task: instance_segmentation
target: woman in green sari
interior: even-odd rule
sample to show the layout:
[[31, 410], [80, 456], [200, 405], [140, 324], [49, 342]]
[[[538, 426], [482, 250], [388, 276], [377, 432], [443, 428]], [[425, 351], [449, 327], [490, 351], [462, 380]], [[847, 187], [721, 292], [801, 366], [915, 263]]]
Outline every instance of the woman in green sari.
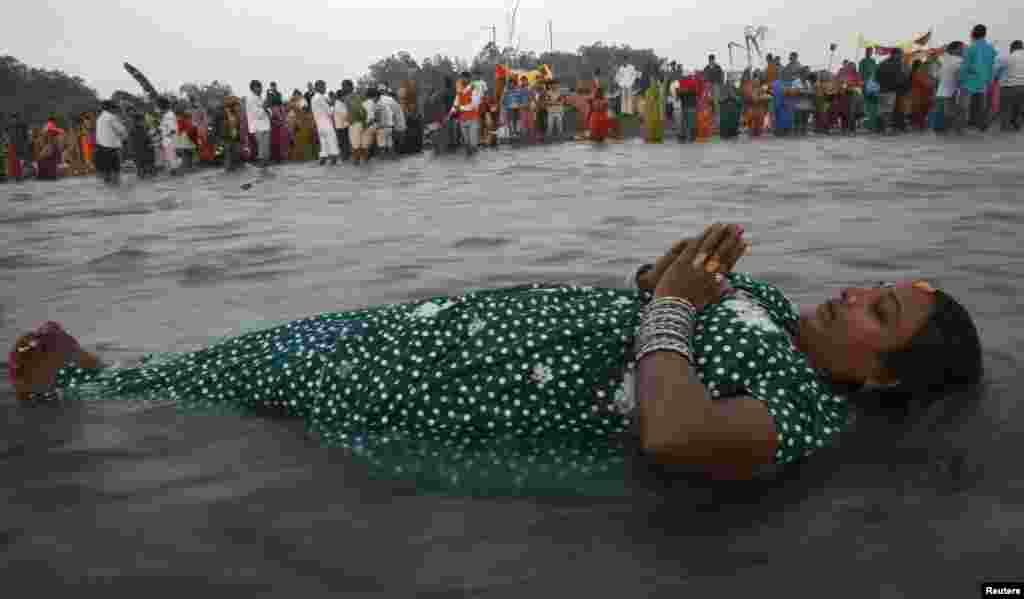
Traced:
[[715, 225], [696, 238], [681, 240], [654, 263], [630, 274], [629, 288], [599, 288], [570, 285], [526, 285], [320, 315], [234, 337], [193, 352], [144, 357], [138, 366], [107, 366], [54, 322], [17, 339], [7, 361], [18, 399], [38, 402], [56, 390], [69, 399], [172, 399], [191, 409], [291, 415], [300, 419], [327, 445], [345, 448], [381, 477], [416, 480], [420, 491], [475, 495], [574, 494], [609, 496], [629, 494], [631, 457], [637, 449], [646, 459], [706, 472], [716, 477], [740, 479], [798, 462], [836, 441], [850, 422], [851, 389], [898, 385], [912, 391], [975, 383], [982, 376], [981, 347], [969, 314], [949, 296], [920, 281], [880, 287], [849, 288], [823, 304], [800, 311], [777, 287], [732, 270], [749, 248], [740, 225]]
[[662, 82], [652, 81], [645, 94], [644, 116], [647, 132], [646, 141], [649, 143], [662, 143], [664, 140], [664, 122], [665, 100]]

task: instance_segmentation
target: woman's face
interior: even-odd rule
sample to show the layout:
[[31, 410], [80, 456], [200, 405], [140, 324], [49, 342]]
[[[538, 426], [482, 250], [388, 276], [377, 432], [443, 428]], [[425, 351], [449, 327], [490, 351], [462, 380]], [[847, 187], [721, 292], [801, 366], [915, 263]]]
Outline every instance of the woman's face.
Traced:
[[813, 367], [828, 370], [836, 382], [861, 384], [868, 382], [883, 384], [893, 383], [882, 369], [881, 354], [906, 348], [911, 339], [925, 324], [935, 303], [934, 291], [924, 282], [905, 281], [888, 287], [844, 288], [838, 297], [802, 312], [798, 347], [808, 355]]

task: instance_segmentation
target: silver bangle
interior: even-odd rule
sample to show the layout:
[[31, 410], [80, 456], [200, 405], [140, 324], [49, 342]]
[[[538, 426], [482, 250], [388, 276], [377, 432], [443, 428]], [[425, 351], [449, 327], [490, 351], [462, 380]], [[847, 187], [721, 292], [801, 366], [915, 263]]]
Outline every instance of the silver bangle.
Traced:
[[670, 351], [679, 354], [692, 364], [693, 361], [691, 353], [688, 347], [682, 343], [664, 342], [660, 342], [650, 344], [645, 346], [639, 351], [635, 360], [638, 364], [645, 356], [658, 351]]
[[642, 321], [669, 320], [692, 320], [695, 316], [694, 312], [682, 306], [666, 306], [661, 309], [651, 310], [642, 315]]
[[680, 318], [693, 318], [696, 314], [696, 310], [688, 306], [669, 304], [663, 304], [652, 308], [646, 309], [643, 315], [644, 320], [648, 319], [657, 318], [665, 316]]
[[653, 301], [647, 308], [642, 317], [635, 347], [637, 347], [637, 362], [648, 354], [657, 351], [670, 351], [678, 353], [692, 363], [692, 353], [691, 340], [696, 320], [696, 310], [692, 304], [685, 299], [673, 297], [666, 297]]
[[652, 309], [655, 307], [666, 305], [678, 305], [685, 306], [696, 312], [696, 308], [691, 302], [683, 298], [672, 296], [667, 296], [655, 299], [649, 304], [648, 309]]
[[660, 309], [649, 311], [641, 316], [641, 327], [666, 324], [691, 327], [696, 320], [696, 313], [692, 310], [682, 306], [665, 306]]
[[689, 341], [691, 335], [690, 331], [677, 327], [661, 327], [642, 330], [639, 336], [640, 344], [646, 343], [650, 339], [657, 337], [661, 337], [665, 336], [678, 338], [685, 341]]
[[637, 354], [639, 356], [645, 355], [656, 348], [669, 348], [691, 357], [693, 352], [691, 345], [687, 342], [676, 338], [659, 337], [651, 340], [638, 347]]

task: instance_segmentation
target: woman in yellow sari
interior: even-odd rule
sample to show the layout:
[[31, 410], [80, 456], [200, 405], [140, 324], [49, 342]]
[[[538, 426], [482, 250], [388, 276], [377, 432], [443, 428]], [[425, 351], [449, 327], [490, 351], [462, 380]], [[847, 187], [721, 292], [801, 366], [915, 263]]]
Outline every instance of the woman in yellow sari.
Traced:
[[301, 144], [309, 141], [308, 137], [304, 137], [300, 140], [301, 122], [301, 118], [304, 111], [304, 99], [301, 94], [296, 90], [288, 104], [288, 113], [286, 119], [287, 125], [290, 131], [291, 144], [288, 153], [288, 161], [302, 161], [307, 152]]
[[95, 147], [94, 139], [95, 121], [95, 115], [90, 112], [83, 112], [80, 117], [79, 139], [81, 150], [81, 155], [88, 175], [95, 173], [94, 151]]
[[71, 176], [81, 176], [89, 174], [87, 167], [82, 157], [80, 140], [81, 138], [81, 125], [72, 128], [67, 132], [64, 138], [64, 160], [68, 167], [68, 174]]

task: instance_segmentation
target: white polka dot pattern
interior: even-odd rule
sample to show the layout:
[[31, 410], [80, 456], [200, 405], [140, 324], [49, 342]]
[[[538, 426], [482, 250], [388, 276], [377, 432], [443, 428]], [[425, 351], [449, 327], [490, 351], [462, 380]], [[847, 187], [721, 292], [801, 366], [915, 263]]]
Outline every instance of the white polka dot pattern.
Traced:
[[[490, 494], [564, 492], [602, 495], [623, 493], [633, 402], [625, 390], [639, 314], [650, 294], [588, 287], [531, 285], [317, 316], [230, 339], [199, 351], [147, 362], [138, 367], [90, 371], [68, 367], [59, 374], [59, 384], [80, 397], [176, 398], [185, 406], [253, 411], [269, 409], [303, 418], [327, 445], [344, 447], [367, 460], [374, 475], [415, 480], [423, 489]], [[780, 427], [779, 462], [789, 462], [828, 441], [830, 434], [841, 429], [842, 406], [794, 350], [783, 330], [796, 314], [791, 304], [774, 288], [734, 274], [733, 283], [747, 294], [706, 310], [699, 316], [696, 334], [697, 370], [715, 398], [747, 392], [767, 402]]]

